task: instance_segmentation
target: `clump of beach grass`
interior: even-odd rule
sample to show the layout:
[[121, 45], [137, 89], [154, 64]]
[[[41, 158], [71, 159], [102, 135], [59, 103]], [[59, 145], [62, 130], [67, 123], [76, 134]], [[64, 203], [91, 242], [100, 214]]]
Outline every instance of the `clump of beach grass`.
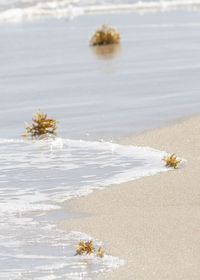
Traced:
[[110, 29], [108, 24], [103, 24], [100, 30], [99, 28], [93, 35], [91, 39], [91, 44], [94, 46], [99, 45], [103, 45], [116, 44], [120, 42], [120, 36], [119, 32], [115, 29], [110, 27]]
[[179, 163], [181, 162], [181, 159], [177, 159], [177, 155], [176, 157], [175, 153], [171, 153], [173, 154], [167, 156], [163, 158], [163, 161], [165, 161], [167, 167], [170, 167], [177, 168]]
[[29, 122], [25, 122], [26, 128], [26, 132], [21, 136], [25, 136], [38, 137], [42, 135], [48, 134], [57, 136], [57, 133], [54, 131], [56, 131], [58, 127], [57, 124], [60, 123], [53, 118], [47, 118], [47, 114], [41, 112], [40, 110], [41, 109], [37, 110], [36, 114], [33, 114], [34, 117], [32, 118], [33, 122], [32, 126], [27, 123]]
[[93, 245], [93, 241], [92, 240], [88, 241], [80, 240], [77, 245], [75, 245], [73, 246], [77, 248], [76, 251], [76, 255], [81, 255], [85, 254], [87, 255], [94, 254], [99, 257], [103, 258], [105, 253], [105, 252], [100, 246], [97, 251]]

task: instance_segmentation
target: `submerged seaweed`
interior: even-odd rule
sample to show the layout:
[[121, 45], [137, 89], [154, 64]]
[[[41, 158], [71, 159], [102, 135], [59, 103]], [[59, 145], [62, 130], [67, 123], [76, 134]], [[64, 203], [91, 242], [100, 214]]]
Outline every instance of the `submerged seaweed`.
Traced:
[[120, 42], [120, 36], [119, 32], [115, 29], [114, 28], [110, 28], [109, 29], [108, 24], [103, 24], [101, 29], [97, 30], [94, 34], [91, 39], [91, 44], [94, 45], [101, 45], [116, 44]]
[[163, 162], [164, 161], [166, 162], [166, 166], [169, 167], [177, 168], [179, 163], [181, 162], [180, 158], [178, 161], [176, 154], [175, 156], [175, 153], [172, 154], [168, 156], [163, 158]]
[[100, 246], [96, 252], [96, 250], [93, 244], [93, 240], [87, 241], [80, 240], [78, 243], [78, 245], [74, 245], [74, 247], [78, 248], [76, 250], [76, 255], [82, 255], [84, 254], [89, 255], [93, 253], [94, 254], [99, 257], [104, 257], [105, 252]]
[[43, 113], [40, 112], [40, 108], [39, 110], [37, 110], [36, 114], [33, 114], [34, 117], [32, 119], [34, 123], [31, 125], [30, 125], [26, 122], [25, 121], [26, 127], [26, 132], [21, 136], [26, 136], [30, 135], [32, 137], [38, 137], [45, 134], [51, 134], [56, 136], [57, 135], [55, 131], [58, 128], [57, 123], [60, 123], [53, 118], [47, 118], [47, 114]]

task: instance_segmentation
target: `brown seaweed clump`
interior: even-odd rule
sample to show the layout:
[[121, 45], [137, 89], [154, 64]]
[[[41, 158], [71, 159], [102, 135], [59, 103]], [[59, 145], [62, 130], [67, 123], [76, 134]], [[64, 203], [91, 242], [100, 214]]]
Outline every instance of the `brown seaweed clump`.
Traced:
[[96, 45], [101, 45], [116, 44], [120, 42], [120, 36], [119, 32], [115, 29], [114, 28], [110, 28], [109, 29], [108, 24], [103, 24], [101, 29], [97, 30], [94, 34], [91, 39], [91, 44], [95, 46]]
[[26, 132], [21, 136], [26, 136], [30, 135], [32, 137], [38, 137], [42, 135], [49, 134], [57, 136], [55, 135], [57, 135], [56, 132], [55, 132], [58, 127], [57, 125], [58, 121], [57, 121], [53, 118], [47, 118], [47, 114], [43, 113], [40, 112], [40, 108], [39, 110], [37, 110], [36, 114], [33, 114], [34, 117], [32, 119], [34, 123], [31, 125], [30, 125], [26, 122], [25, 121], [26, 127]]
[[169, 167], [177, 168], [179, 163], [182, 161], [180, 160], [178, 160], [176, 155], [175, 154], [175, 153], [172, 154], [168, 156], [163, 158], [163, 162], [164, 161], [166, 162], [166, 166]]
[[105, 250], [103, 250], [100, 246], [96, 253], [97, 255], [98, 256], [102, 258], [103, 258], [105, 254]]
[[77, 248], [76, 253], [77, 255], [81, 255], [85, 253], [85, 254], [89, 254], [89, 255], [95, 252], [95, 249], [93, 245], [93, 241], [92, 240], [88, 241], [84, 242], [86, 241], [80, 240], [78, 243], [78, 245], [73, 245]]
[[102, 258], [103, 257], [104, 257], [105, 252], [100, 246], [99, 248], [96, 252], [96, 250], [93, 244], [93, 240], [87, 241], [80, 240], [78, 243], [78, 245], [73, 245], [77, 248], [76, 251], [76, 255], [82, 255], [84, 254], [89, 255], [93, 253]]

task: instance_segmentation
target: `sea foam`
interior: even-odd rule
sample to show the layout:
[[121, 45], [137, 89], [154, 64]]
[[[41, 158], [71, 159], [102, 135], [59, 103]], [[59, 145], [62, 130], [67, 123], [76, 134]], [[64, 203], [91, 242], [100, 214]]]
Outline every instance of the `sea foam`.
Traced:
[[111, 184], [116, 184], [165, 171], [167, 170], [162, 159], [164, 152], [147, 147], [124, 146], [108, 142], [94, 142], [57, 138], [42, 140], [0, 139], [0, 219], [1, 223], [0, 240], [0, 279], [8, 280], [39, 279], [78, 279], [92, 279], [96, 273], [112, 269], [124, 263], [117, 258], [107, 255], [103, 259], [92, 256], [84, 257], [74, 256], [75, 250], [72, 246], [80, 239], [92, 239], [82, 233], [66, 232], [56, 229], [55, 220], [69, 217], [63, 202], [69, 199], [88, 194], [96, 189], [101, 189]]
[[77, 196], [86, 195], [95, 189], [100, 189], [112, 184], [117, 184], [136, 179], [145, 176], [153, 175], [159, 172], [166, 171], [162, 158], [165, 153], [148, 147], [125, 146], [107, 142], [91, 142], [58, 138], [53, 140], [27, 141], [22, 140], [0, 139], [0, 161], [1, 165], [0, 178], [0, 206], [1, 212], [13, 212], [57, 209], [62, 202]]
[[61, 0], [53, 1], [49, 0], [45, 1], [41, 0], [40, 1], [34, 0], [22, 0], [14, 1], [16, 0], [8, 1], [0, 0], [0, 22], [12, 22], [24, 20], [32, 20], [36, 18], [46, 17], [57, 18], [68, 17], [72, 17], [84, 14], [96, 13], [119, 12], [143, 12], [165, 10], [181, 8], [200, 9], [200, 0], [165, 0], [159, 1], [153, 0], [149, 1], [129, 0], [122, 1], [114, 0], [108, 0], [104, 1], [96, 0], [91, 1], [89, 0]]

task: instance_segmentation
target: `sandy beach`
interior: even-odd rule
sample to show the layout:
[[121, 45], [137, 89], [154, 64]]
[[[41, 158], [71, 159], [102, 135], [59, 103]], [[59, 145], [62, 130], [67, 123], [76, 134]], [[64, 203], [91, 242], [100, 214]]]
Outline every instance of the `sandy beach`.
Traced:
[[200, 277], [200, 243], [199, 239], [200, 231], [199, 223], [200, 217], [200, 209], [199, 205], [200, 191], [199, 167], [200, 163], [200, 116], [195, 116], [170, 126], [146, 132], [121, 140], [120, 144], [131, 145], [150, 146], [157, 149], [164, 150], [170, 153], [174, 152], [179, 156], [187, 159], [187, 163], [181, 168], [119, 185], [114, 185], [102, 191], [96, 191], [88, 196], [73, 200], [67, 203], [72, 212], [88, 214], [83, 217], [59, 222], [59, 226], [63, 229], [81, 231], [102, 240], [107, 253], [119, 257], [125, 261], [125, 265], [114, 271], [97, 277], [99, 279], [174, 279], [198, 280]]

